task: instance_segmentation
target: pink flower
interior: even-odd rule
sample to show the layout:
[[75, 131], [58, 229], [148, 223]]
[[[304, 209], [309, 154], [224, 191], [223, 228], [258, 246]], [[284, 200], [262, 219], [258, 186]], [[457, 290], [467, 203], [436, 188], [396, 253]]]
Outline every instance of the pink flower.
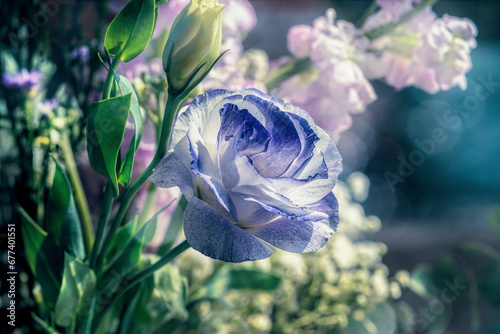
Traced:
[[309, 56], [313, 64], [313, 69], [292, 78], [282, 83], [273, 94], [284, 99], [308, 111], [318, 124], [333, 136], [348, 129], [351, 125], [351, 118], [350, 114], [364, 111], [366, 105], [374, 101], [376, 96], [372, 86], [365, 77], [357, 63], [363, 59], [364, 48], [369, 44], [353, 24], [341, 20], [335, 21], [336, 15], [334, 9], [329, 9], [325, 16], [315, 19], [312, 26], [295, 26], [290, 29], [288, 35], [288, 48], [296, 58]]

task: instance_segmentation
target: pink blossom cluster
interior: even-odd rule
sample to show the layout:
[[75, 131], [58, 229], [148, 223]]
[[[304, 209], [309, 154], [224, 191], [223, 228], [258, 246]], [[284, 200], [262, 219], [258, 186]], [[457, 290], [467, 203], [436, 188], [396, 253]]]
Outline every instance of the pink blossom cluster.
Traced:
[[[412, 85], [432, 94], [457, 86], [466, 89], [466, 74], [472, 68], [470, 53], [476, 46], [477, 29], [472, 21], [446, 15], [439, 19], [429, 6], [405, 22], [398, 23], [421, 1], [417, 0], [377, 0], [378, 10], [367, 19], [361, 29], [357, 29], [353, 24], [342, 20], [335, 20], [335, 10], [329, 9], [325, 15], [316, 19], [312, 26], [300, 25], [291, 27], [288, 33], [288, 49], [295, 58], [309, 57], [313, 64], [313, 69], [291, 78], [281, 84], [273, 93], [307, 110], [315, 119], [317, 123], [331, 134], [335, 135], [351, 127], [351, 114], [361, 112], [376, 99], [376, 94], [368, 80], [381, 79], [398, 90]], [[388, 25], [395, 25], [395, 29], [390, 29], [380, 36], [370, 39], [370, 32]]]
[[[398, 90], [410, 86], [415, 86], [429, 93], [435, 93], [441, 90], [447, 90], [456, 86], [465, 89], [467, 84], [465, 76], [470, 70], [472, 66], [470, 55], [471, 49], [476, 48], [476, 41], [477, 29], [473, 22], [465, 18], [459, 18], [447, 15], [440, 18], [428, 7], [410, 20], [399, 26], [392, 32], [371, 42], [368, 53], [362, 66], [366, 76], [371, 79], [383, 79]], [[398, 22], [401, 16], [413, 8], [413, 1], [378, 1], [381, 9], [367, 20], [362, 28], [365, 32], [383, 25], [389, 22]]]
[[309, 112], [318, 124], [332, 135], [348, 129], [351, 125], [351, 113], [363, 112], [365, 107], [376, 99], [376, 95], [372, 86], [364, 75], [359, 65], [368, 41], [352, 23], [341, 20], [335, 20], [336, 13], [333, 9], [329, 9], [326, 15], [316, 19], [312, 26], [302, 25], [292, 27], [288, 34], [288, 44], [289, 50], [296, 58], [310, 57], [314, 69], [283, 82], [273, 94], [288, 100]]

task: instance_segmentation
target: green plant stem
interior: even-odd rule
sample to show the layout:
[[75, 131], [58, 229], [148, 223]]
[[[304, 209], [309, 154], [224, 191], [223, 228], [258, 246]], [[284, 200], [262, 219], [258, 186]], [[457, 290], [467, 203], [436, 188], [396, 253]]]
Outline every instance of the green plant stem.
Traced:
[[110, 243], [114, 234], [125, 217], [128, 208], [137, 192], [144, 184], [152, 173], [154, 168], [157, 166], [165, 154], [167, 149], [168, 142], [171, 132], [174, 120], [178, 109], [185, 97], [169, 94], [165, 108], [165, 112], [163, 120], [160, 138], [157, 150], [152, 161], [138, 178], [130, 187], [125, 190], [121, 204], [103, 243], [102, 251], [100, 253], [98, 262], [102, 262], [104, 255], [104, 251], [106, 250]]
[[[112, 188], [113, 187], [112, 183], [108, 180], [105, 190], [98, 223], [96, 239], [91, 255], [90, 260], [91, 268], [95, 269], [96, 273], [98, 273], [102, 264], [102, 260], [105, 254], [101, 254], [106, 252], [106, 248], [102, 248], [100, 247], [106, 228], [107, 222], [108, 222], [114, 198]], [[104, 86], [102, 100], [109, 99], [114, 81], [114, 75], [120, 62], [120, 57], [114, 57], [106, 78], [105, 84]]]
[[106, 185], [101, 208], [100, 215], [97, 227], [96, 239], [93, 246], [90, 258], [90, 266], [98, 273], [103, 262], [97, 260], [101, 258], [105, 258], [99, 254], [105, 253], [106, 249], [101, 247], [102, 241], [113, 203], [113, 185], [109, 180]]
[[76, 163], [69, 139], [68, 134], [62, 134], [59, 145], [64, 160], [66, 164], [70, 181], [74, 191], [75, 202], [81, 222], [85, 246], [86, 248], [87, 254], [90, 252], [94, 238], [94, 230], [86, 197], [78, 171]]
[[309, 58], [304, 58], [296, 59], [290, 62], [276, 68], [271, 71], [266, 77], [263, 81], [269, 91], [270, 91], [286, 80], [308, 69], [310, 69], [312, 64]]
[[397, 27], [407, 22], [413, 18], [423, 10], [428, 7], [433, 5], [439, 0], [423, 0], [412, 8], [413, 9], [401, 16], [400, 20], [396, 23], [392, 23], [392, 22], [365, 32], [365, 36], [370, 40], [374, 40], [383, 36], [391, 32]]
[[168, 253], [159, 260], [152, 265], [138, 273], [130, 279], [127, 280], [128, 282], [126, 286], [122, 289], [116, 292], [112, 295], [108, 304], [106, 305], [112, 305], [113, 301], [125, 294], [128, 290], [136, 285], [153, 274], [162, 267], [170, 262], [179, 255], [191, 247], [186, 240], [185, 240], [174, 248]]
[[109, 98], [111, 94], [111, 90], [114, 82], [114, 74], [116, 71], [120, 62], [120, 57], [115, 57], [112, 62], [110, 68], [107, 75], [104, 87], [102, 99], [104, 100]]
[[360, 28], [362, 27], [368, 18], [369, 17], [374, 13], [378, 6], [377, 1], [375, 0], [373, 0], [365, 11], [362, 16], [356, 24], [357, 27]]
[[81, 320], [83, 321], [82, 328], [82, 333], [86, 334], [90, 334], [94, 333], [92, 330], [92, 326], [94, 318], [95, 310], [97, 303], [98, 294], [98, 290], [96, 289], [95, 288], [90, 301], [87, 317]]
[[150, 183], [148, 187], [148, 189], [145, 201], [142, 207], [142, 210], [140, 214], [138, 222], [138, 226], [140, 227], [147, 221], [149, 213], [154, 205], [156, 198], [157, 188], [155, 184], [151, 183]]

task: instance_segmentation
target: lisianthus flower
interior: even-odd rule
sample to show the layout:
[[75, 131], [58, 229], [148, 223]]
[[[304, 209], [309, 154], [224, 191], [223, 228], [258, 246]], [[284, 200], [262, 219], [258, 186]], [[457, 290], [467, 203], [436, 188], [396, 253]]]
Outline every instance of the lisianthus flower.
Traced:
[[180, 112], [173, 130], [169, 150], [149, 179], [158, 186], [167, 188], [178, 186], [188, 201], [183, 218], [184, 231], [187, 241], [193, 248], [210, 257], [229, 262], [239, 262], [268, 258], [274, 251], [273, 246], [287, 251], [300, 253], [313, 251], [321, 248], [335, 231], [338, 221], [338, 205], [332, 190], [342, 169], [340, 156], [332, 139], [301, 109], [268, 96], [255, 89], [248, 89], [240, 92], [215, 90], [199, 96]]

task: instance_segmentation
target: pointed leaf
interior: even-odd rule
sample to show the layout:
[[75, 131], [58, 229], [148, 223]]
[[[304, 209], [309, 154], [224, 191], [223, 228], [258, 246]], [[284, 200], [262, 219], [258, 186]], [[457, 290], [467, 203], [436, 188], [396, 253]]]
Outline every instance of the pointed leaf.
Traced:
[[90, 298], [95, 288], [96, 282], [96, 277], [92, 269], [76, 258], [65, 252], [65, 260], [63, 277], [60, 291], [55, 310], [56, 322], [59, 326], [67, 327], [72, 325], [75, 321], [78, 313], [82, 308], [87, 305]]
[[132, 221], [128, 223], [124, 226], [119, 229], [113, 237], [111, 242], [108, 248], [106, 258], [106, 263], [111, 262], [116, 255], [119, 254], [128, 243], [137, 231], [138, 221], [137, 215]]
[[30, 268], [34, 275], [36, 275], [36, 267], [38, 254], [39, 254], [46, 237], [47, 237], [47, 233], [37, 224], [33, 220], [26, 212], [23, 208], [19, 208], [19, 212], [21, 213], [21, 229], [24, 243], [25, 247], [26, 259]]
[[106, 33], [104, 45], [109, 55], [114, 57], [118, 57], [125, 62], [130, 61], [139, 55], [147, 46], [154, 30], [155, 20], [155, 0], [131, 0], [126, 5], [117, 15], [111, 23]]
[[118, 85], [122, 95], [131, 94], [130, 109], [134, 123], [135, 131], [123, 160], [121, 164], [119, 176], [119, 181], [123, 186], [128, 187], [129, 183], [130, 183], [134, 160], [135, 155], [139, 147], [141, 141], [143, 130], [143, 121], [138, 99], [135, 91], [128, 79], [114, 72], [115, 79]]
[[126, 245], [122, 252], [111, 262], [107, 270], [103, 274], [101, 281], [101, 285], [105, 286], [115, 280], [115, 273], [127, 273], [134, 267], [139, 264], [142, 252], [147, 247], [154, 237], [157, 225], [157, 217], [154, 217], [146, 223], [132, 238]]
[[57, 161], [53, 159], [56, 166], [52, 186], [50, 190], [48, 204], [46, 220], [47, 228], [48, 233], [53, 237], [55, 244], [63, 250], [80, 259], [85, 259], [85, 252], [84, 243], [80, 220], [76, 208], [69, 181], [64, 171]]
[[96, 171], [107, 178], [113, 185], [114, 196], [118, 197], [118, 187], [117, 166], [118, 154], [123, 138], [130, 107], [132, 94], [130, 93], [126, 95], [116, 97], [93, 103], [91, 109], [88, 121], [87, 147], [91, 166]]
[[162, 256], [167, 254], [170, 250], [177, 239], [179, 233], [182, 227], [182, 220], [185, 209], [188, 203], [184, 196], [182, 196], [173, 214], [164, 236], [164, 238], [157, 252], [157, 255]]
[[169, 310], [173, 314], [175, 318], [184, 321], [188, 318], [188, 312], [186, 308], [188, 284], [187, 279], [180, 274], [178, 267], [170, 265], [166, 265], [155, 273], [156, 288], [162, 297]]
[[45, 303], [49, 306], [54, 305], [58, 294], [60, 283], [60, 271], [58, 253], [58, 249], [53, 240], [52, 236], [49, 236], [22, 208], [18, 208], [21, 215], [21, 229], [25, 246], [27, 262], [36, 278], [42, 287], [42, 293]]

